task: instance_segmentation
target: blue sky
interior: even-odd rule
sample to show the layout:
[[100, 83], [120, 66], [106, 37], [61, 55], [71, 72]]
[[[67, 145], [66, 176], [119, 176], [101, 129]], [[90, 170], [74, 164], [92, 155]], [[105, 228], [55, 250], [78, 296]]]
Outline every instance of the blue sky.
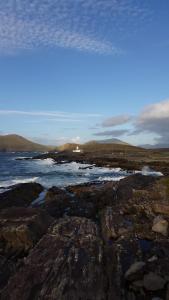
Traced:
[[134, 144], [157, 143], [161, 144], [169, 143], [169, 136], [168, 132], [169, 118], [169, 1], [152, 0], [148, 1], [126, 0], [30, 0], [8, 0], [0, 2], [0, 134], [16, 133], [42, 143], [55, 144], [71, 141], [76, 142], [84, 142], [91, 139], [119, 138]]

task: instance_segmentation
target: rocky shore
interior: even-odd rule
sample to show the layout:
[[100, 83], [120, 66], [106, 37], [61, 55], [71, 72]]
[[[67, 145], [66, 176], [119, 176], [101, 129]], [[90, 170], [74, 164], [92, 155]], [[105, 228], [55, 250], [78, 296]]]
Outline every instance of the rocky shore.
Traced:
[[[49, 152], [47, 153], [38, 155], [30, 159], [41, 159], [39, 160], [48, 159], [52, 159], [58, 164], [64, 164], [65, 162], [70, 163], [75, 161], [79, 163], [91, 164], [100, 167], [119, 168], [130, 171], [137, 170], [141, 170], [146, 165], [147, 165], [154, 170], [158, 172], [162, 172], [165, 175], [169, 175], [169, 160], [163, 159], [157, 155], [157, 156], [150, 151], [146, 150], [142, 153], [137, 153], [133, 151], [133, 153], [129, 152], [105, 153], [102, 151], [94, 152], [90, 152], [74, 153], [70, 151], [65, 150], [57, 153], [53, 152]], [[31, 158], [27, 158], [28, 160]]]
[[55, 187], [50, 188], [44, 195], [44, 200], [40, 202], [35, 201], [44, 189], [41, 185], [34, 183], [16, 185], [12, 190], [0, 194], [0, 300], [33, 300], [37, 299], [82, 300], [140, 300], [144, 299], [151, 300], [169, 300], [169, 177], [165, 176], [161, 178], [136, 174], [116, 182], [91, 183], [72, 186], [62, 189]]

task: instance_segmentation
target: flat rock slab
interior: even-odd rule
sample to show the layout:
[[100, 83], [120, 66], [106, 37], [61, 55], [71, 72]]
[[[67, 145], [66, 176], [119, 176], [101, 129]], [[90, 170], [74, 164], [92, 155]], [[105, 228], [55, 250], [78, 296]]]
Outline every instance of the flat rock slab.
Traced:
[[10, 279], [6, 288], [2, 293], [1, 298], [3, 300], [15, 300], [42, 299], [77, 300], [83, 299], [98, 300], [102, 300], [106, 299], [106, 295], [107, 279], [104, 273], [104, 269], [102, 247], [102, 242], [99, 236], [97, 226], [95, 223], [88, 219], [75, 217], [68, 217], [59, 220], [40, 241], [31, 252], [27, 258], [23, 267], [17, 272], [15, 276]]

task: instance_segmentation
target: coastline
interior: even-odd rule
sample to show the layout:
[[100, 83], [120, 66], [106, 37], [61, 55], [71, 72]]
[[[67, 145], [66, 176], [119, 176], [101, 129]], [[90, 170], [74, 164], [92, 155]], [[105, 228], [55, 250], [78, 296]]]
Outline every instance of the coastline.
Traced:
[[[1, 252], [0, 261], [3, 266], [3, 272], [0, 290], [1, 299], [19, 299], [24, 300], [30, 297], [34, 300], [37, 296], [46, 299], [87, 299], [142, 299], [151, 299], [158, 296], [164, 299], [168, 292], [167, 286], [168, 282], [168, 254], [169, 244], [168, 240], [169, 210], [168, 198], [169, 194], [169, 180], [168, 176], [160, 177], [155, 177], [136, 174], [127, 177], [117, 182], [112, 182], [89, 183], [71, 186], [64, 188], [52, 187], [46, 191], [42, 186], [36, 183], [28, 183], [16, 185], [12, 190], [0, 194], [0, 233]], [[19, 288], [15, 282], [20, 282]], [[36, 294], [31, 293], [36, 289]], [[31, 282], [27, 278], [32, 278]]]

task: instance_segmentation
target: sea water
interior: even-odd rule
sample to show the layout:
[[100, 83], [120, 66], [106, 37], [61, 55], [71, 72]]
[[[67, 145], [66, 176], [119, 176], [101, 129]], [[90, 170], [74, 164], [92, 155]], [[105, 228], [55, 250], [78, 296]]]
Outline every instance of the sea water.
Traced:
[[116, 181], [121, 179], [136, 172], [128, 172], [119, 168], [115, 168], [97, 167], [93, 165], [82, 164], [75, 162], [58, 164], [53, 160], [49, 158], [43, 160], [37, 159], [28, 160], [24, 160], [24, 158], [30, 158], [35, 156], [40, 153], [32, 152], [9, 152], [7, 153], [0, 153], [0, 192], [2, 192], [10, 187], [19, 183], [36, 182], [41, 184], [45, 187], [48, 188], [52, 186], [64, 187], [69, 185], [73, 185], [95, 181]]

